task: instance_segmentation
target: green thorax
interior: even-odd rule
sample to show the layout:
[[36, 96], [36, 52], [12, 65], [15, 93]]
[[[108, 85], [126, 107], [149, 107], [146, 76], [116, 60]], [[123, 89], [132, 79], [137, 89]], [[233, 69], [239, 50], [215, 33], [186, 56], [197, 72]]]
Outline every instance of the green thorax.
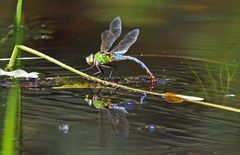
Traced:
[[110, 108], [108, 107], [112, 104], [111, 103], [110, 101], [98, 100], [93, 100], [93, 106], [98, 109], [105, 108]]
[[100, 63], [103, 64], [109, 63], [113, 61], [113, 54], [112, 53], [108, 53], [100, 51], [96, 53], [95, 56], [95, 60]]

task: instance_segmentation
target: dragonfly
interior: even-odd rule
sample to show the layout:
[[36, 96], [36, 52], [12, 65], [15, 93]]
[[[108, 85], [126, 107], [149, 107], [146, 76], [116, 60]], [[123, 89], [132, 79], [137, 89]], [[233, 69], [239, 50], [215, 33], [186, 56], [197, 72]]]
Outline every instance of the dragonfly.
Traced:
[[[136, 41], [138, 37], [139, 33], [139, 29], [135, 29], [126, 34], [126, 35], [115, 47], [111, 49], [112, 46], [114, 42], [118, 39], [121, 34], [122, 30], [122, 23], [120, 17], [116, 17], [111, 23], [109, 27], [109, 29], [105, 30], [101, 35], [101, 42], [100, 51], [94, 54], [90, 54], [90, 55], [86, 57], [86, 62], [91, 66], [88, 68], [81, 71], [91, 70], [95, 66], [98, 70], [99, 71], [93, 74], [95, 75], [102, 74], [104, 73], [102, 67], [109, 68], [113, 68], [111, 67], [113, 66], [108, 64], [115, 61], [119, 61], [128, 60], [133, 61], [137, 63], [144, 69], [148, 76], [149, 77], [151, 86], [155, 84], [156, 80], [154, 76], [147, 66], [141, 61], [138, 59], [134, 57], [125, 55], [125, 54], [129, 49]], [[111, 77], [113, 69], [112, 69], [110, 73], [109, 78]]]
[[127, 138], [129, 133], [129, 124], [126, 115], [127, 112], [124, 107], [120, 106], [116, 104], [112, 104], [111, 100], [110, 99], [106, 99], [100, 98], [99, 97], [95, 95], [91, 97], [90, 98], [87, 94], [85, 100], [91, 107], [93, 105], [99, 112], [99, 145], [101, 148], [105, 148], [108, 144], [113, 134], [115, 133], [121, 137], [126, 138]]

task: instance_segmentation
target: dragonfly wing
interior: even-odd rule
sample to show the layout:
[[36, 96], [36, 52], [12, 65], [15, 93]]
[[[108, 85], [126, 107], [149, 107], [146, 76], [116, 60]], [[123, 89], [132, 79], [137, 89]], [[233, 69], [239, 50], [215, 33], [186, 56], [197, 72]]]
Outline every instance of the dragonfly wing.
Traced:
[[129, 133], [129, 125], [126, 115], [127, 114], [122, 111], [116, 110], [112, 110], [112, 118], [115, 131], [117, 131], [118, 134], [122, 137], [127, 138]]
[[99, 109], [99, 143], [100, 147], [104, 148], [105, 147], [107, 146], [111, 136], [112, 136], [112, 130], [113, 132], [112, 123], [112, 116], [109, 110], [107, 109]]
[[110, 52], [113, 52], [119, 54], [125, 54], [128, 50], [136, 41], [139, 34], [139, 29], [135, 29], [131, 31], [120, 41], [120, 43]]
[[122, 30], [121, 25], [121, 21], [120, 17], [115, 18], [113, 21], [112, 21], [110, 25], [109, 30], [105, 30], [101, 35], [101, 41], [102, 41], [100, 50], [103, 51], [108, 51], [111, 47], [114, 42], [120, 35]]

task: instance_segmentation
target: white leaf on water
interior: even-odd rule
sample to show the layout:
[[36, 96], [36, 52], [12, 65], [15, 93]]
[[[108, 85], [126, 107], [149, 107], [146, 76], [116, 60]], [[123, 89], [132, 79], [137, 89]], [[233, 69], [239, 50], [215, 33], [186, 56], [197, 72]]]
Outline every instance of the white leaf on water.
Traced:
[[6, 72], [4, 70], [0, 69], [0, 75], [6, 75]]
[[35, 72], [31, 72], [29, 73], [21, 69], [13, 70], [15, 71], [11, 71], [7, 72], [9, 71], [5, 71], [1, 69], [0, 70], [0, 77], [1, 75], [4, 76], [10, 76], [16, 78], [38, 78], [38, 74], [40, 73]]

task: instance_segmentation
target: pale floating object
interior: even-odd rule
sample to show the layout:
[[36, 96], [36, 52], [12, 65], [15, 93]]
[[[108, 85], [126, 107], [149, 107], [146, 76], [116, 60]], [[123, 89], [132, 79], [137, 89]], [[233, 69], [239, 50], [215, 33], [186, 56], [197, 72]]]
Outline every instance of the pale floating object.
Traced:
[[176, 94], [176, 96], [178, 96], [184, 99], [189, 100], [199, 101], [203, 101], [204, 99], [204, 98], [192, 96], [180, 95]]
[[[23, 57], [19, 58], [16, 59], [20, 60], [32, 60], [43, 59], [40, 57]], [[0, 58], [0, 61], [8, 61], [12, 58]]]
[[7, 72], [9, 71], [5, 71], [1, 69], [0, 70], [0, 76], [10, 76], [16, 78], [38, 78], [39, 73], [35, 72], [31, 72], [29, 73], [21, 69], [13, 70], [15, 71], [11, 71]]
[[67, 134], [69, 132], [70, 128], [70, 124], [62, 124], [58, 125], [59, 132], [65, 134]]
[[165, 93], [164, 97], [165, 101], [169, 102], [170, 103], [181, 103], [185, 101], [200, 101], [204, 100], [203, 98], [199, 97], [191, 96], [181, 95], [173, 93]]

